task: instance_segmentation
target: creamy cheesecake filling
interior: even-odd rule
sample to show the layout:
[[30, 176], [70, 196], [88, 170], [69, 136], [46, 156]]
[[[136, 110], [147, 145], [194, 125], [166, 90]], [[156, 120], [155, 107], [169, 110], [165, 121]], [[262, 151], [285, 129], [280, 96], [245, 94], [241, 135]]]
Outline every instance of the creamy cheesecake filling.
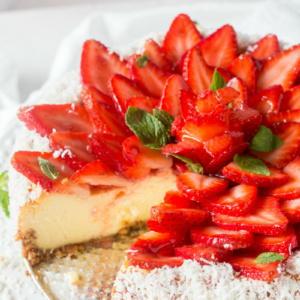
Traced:
[[73, 195], [54, 193], [47, 194], [43, 193], [39, 198], [32, 202], [27, 203], [21, 210], [19, 221], [19, 229], [23, 236], [28, 232], [34, 232], [35, 238], [33, 242], [36, 247], [40, 249], [47, 250], [54, 249], [66, 245], [86, 242], [90, 240], [116, 234], [121, 228], [132, 225], [140, 221], [148, 221], [151, 207], [160, 203], [167, 191], [176, 187], [176, 177], [171, 169], [159, 171], [132, 185], [124, 188], [98, 189], [93, 191], [91, 195], [87, 198], [80, 198]]

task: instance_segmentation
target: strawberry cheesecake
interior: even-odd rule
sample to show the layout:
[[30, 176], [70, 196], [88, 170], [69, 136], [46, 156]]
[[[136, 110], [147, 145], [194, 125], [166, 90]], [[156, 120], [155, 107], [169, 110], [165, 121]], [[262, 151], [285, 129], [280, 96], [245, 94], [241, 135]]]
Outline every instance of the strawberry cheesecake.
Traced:
[[[124, 58], [93, 39], [84, 43], [80, 68], [81, 78], [73, 77], [79, 93], [71, 99], [64, 92], [57, 95], [60, 100], [21, 108], [17, 116], [27, 126], [11, 159], [14, 178], [22, 178], [27, 194], [18, 192], [19, 188], [11, 182], [12, 200], [20, 206], [18, 236], [22, 242], [24, 255], [33, 265], [54, 255], [72, 255], [86, 242], [115, 234], [121, 229], [147, 221], [149, 231], [138, 238], [128, 250], [124, 264], [118, 275], [113, 292], [113, 299], [230, 299], [247, 299], [296, 299], [300, 297], [298, 280], [300, 256], [297, 250], [300, 239], [300, 156], [299, 94], [300, 44], [285, 50], [280, 49], [277, 36], [270, 34], [253, 43], [238, 42], [238, 37], [232, 26], [226, 25], [209, 35], [201, 34], [187, 15], [181, 14], [174, 19], [162, 42], [148, 39], [140, 53], [132, 53]], [[71, 85], [64, 83], [68, 91]]]

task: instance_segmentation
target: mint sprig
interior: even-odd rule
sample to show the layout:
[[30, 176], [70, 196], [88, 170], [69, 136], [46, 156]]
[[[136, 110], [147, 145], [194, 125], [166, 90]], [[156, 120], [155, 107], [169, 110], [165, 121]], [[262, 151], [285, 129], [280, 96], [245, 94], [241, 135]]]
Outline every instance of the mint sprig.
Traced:
[[214, 91], [214, 94], [216, 94], [216, 91], [219, 89], [226, 87], [226, 83], [222, 76], [221, 76], [217, 70], [217, 68], [216, 67], [213, 74], [213, 78], [212, 83], [210, 87], [210, 89]]
[[270, 129], [264, 126], [260, 126], [259, 130], [257, 132], [253, 138], [251, 139], [249, 149], [250, 149], [262, 152], [269, 152], [275, 150], [284, 144], [283, 143], [283, 142], [278, 136], [274, 135]]
[[10, 217], [9, 207], [9, 203], [8, 184], [8, 173], [9, 172], [5, 171], [0, 174], [0, 203], [2, 208], [4, 212], [7, 217]]
[[243, 169], [242, 170], [266, 176], [270, 176], [270, 172], [268, 168], [264, 163], [262, 160], [254, 158], [250, 156], [246, 155], [238, 156], [240, 155], [236, 154], [235, 155], [233, 159], [235, 163], [236, 162], [239, 168]]
[[172, 156], [186, 163], [186, 167], [189, 168], [187, 169], [195, 173], [199, 173], [203, 174], [204, 173], [202, 165], [200, 163], [196, 163], [194, 162], [190, 159], [177, 155], [168, 153], [168, 155]]
[[160, 150], [164, 146], [170, 142], [171, 138], [170, 132], [171, 122], [171, 118], [166, 117], [167, 112], [154, 112], [155, 115], [153, 115], [144, 110], [134, 107], [130, 106], [127, 111], [125, 118], [126, 123], [130, 128], [137, 136], [144, 145], [152, 149]]
[[148, 54], [144, 54], [144, 55], [139, 56], [136, 61], [135, 64], [138, 68], [142, 68], [145, 67], [148, 61], [148, 56], [149, 58]]
[[285, 259], [286, 258], [282, 256], [278, 253], [274, 252], [266, 252], [258, 255], [258, 256], [254, 261], [255, 263], [264, 264], [270, 263], [273, 262], [281, 261]]
[[154, 117], [158, 119], [165, 127], [169, 133], [171, 130], [171, 126], [174, 121], [175, 118], [170, 114], [166, 111], [159, 109], [153, 109], [153, 113]]
[[56, 167], [52, 165], [49, 161], [40, 157], [38, 157], [38, 159], [39, 165], [41, 170], [45, 176], [52, 180], [55, 180], [59, 178], [59, 173], [56, 168]]

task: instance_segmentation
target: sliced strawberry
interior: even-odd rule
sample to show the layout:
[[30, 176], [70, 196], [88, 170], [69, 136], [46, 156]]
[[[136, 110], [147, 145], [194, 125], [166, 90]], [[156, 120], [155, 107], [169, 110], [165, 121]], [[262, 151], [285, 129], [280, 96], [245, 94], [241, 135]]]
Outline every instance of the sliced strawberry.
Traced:
[[272, 34], [268, 34], [257, 42], [247, 48], [246, 53], [251, 55], [257, 60], [266, 59], [275, 54], [279, 53], [279, 45], [277, 36]]
[[231, 135], [228, 133], [224, 133], [224, 134], [213, 138], [205, 142], [204, 143], [204, 147], [209, 154], [213, 157], [219, 156], [225, 152], [226, 152], [230, 151], [233, 145], [233, 141]]
[[264, 124], [269, 127], [277, 123], [281, 123], [292, 122], [300, 123], [300, 109], [296, 109], [298, 110], [289, 110], [277, 113], [272, 113], [265, 116], [264, 116], [263, 120], [263, 124]]
[[254, 240], [254, 236], [251, 232], [243, 230], [238, 231], [226, 230], [214, 225], [210, 226], [206, 226], [196, 227], [191, 228], [190, 233], [193, 243], [198, 244], [205, 244], [211, 246], [216, 246], [221, 248], [222, 247], [226, 249], [233, 250], [244, 248], [247, 248], [251, 246]]
[[177, 74], [173, 74], [175, 75], [170, 76], [166, 82], [163, 92], [162, 96], [158, 105], [158, 108], [164, 110], [168, 112], [174, 117], [178, 117], [181, 113], [180, 94], [180, 90], [184, 89], [189, 90], [191, 89], [181, 75]]
[[284, 184], [281, 186], [275, 188], [263, 189], [261, 192], [265, 195], [271, 195], [279, 198], [288, 200], [289, 199], [295, 199], [300, 197], [300, 184], [299, 180], [300, 176], [300, 157], [298, 156], [284, 168], [283, 171], [288, 177], [288, 181]]
[[125, 137], [131, 135], [132, 133], [125, 123], [122, 116], [118, 110], [114, 107], [105, 103], [101, 102], [102, 101], [92, 99], [92, 98], [87, 97], [83, 99], [86, 108], [89, 114], [92, 121], [93, 129], [94, 132], [107, 133], [115, 134], [119, 136], [123, 136]]
[[[181, 163], [174, 162], [173, 164], [173, 168], [176, 175], [178, 176], [187, 171], [188, 171], [188, 170], [185, 164]], [[174, 205], [176, 206], [175, 203]]]
[[28, 107], [21, 107], [18, 114], [18, 118], [25, 123], [26, 127], [30, 130], [34, 130], [42, 136], [49, 136], [53, 131], [84, 132], [92, 132], [92, 127], [90, 119], [88, 114], [86, 110], [82, 105], [78, 104], [66, 104], [58, 105], [45, 104], [41, 105], [36, 105]]
[[240, 275], [251, 279], [265, 281], [271, 281], [276, 278], [280, 276], [282, 268], [282, 262], [278, 261], [279, 262], [274, 262], [263, 264], [255, 263], [254, 261], [258, 256], [251, 253], [247, 254], [237, 254], [233, 256], [228, 261], [232, 266], [234, 270], [240, 272]]
[[280, 208], [283, 214], [284, 214], [291, 224], [295, 224], [300, 222], [300, 199], [295, 199], [293, 200], [286, 200], [281, 202], [280, 204]]
[[108, 83], [109, 79], [113, 74], [118, 73], [123, 75], [129, 78], [129, 69], [126, 61], [121, 59], [120, 56], [108, 49], [104, 45], [97, 41], [93, 40], [87, 40], [84, 44], [81, 59], [81, 75], [83, 84], [86, 84], [94, 86], [99, 90], [105, 94], [109, 95]]
[[185, 121], [192, 117], [192, 118], [197, 116], [199, 114], [198, 113], [195, 108], [197, 100], [197, 95], [191, 91], [189, 90], [181, 90], [179, 93], [180, 100], [181, 106], [182, 116], [184, 121]]
[[211, 198], [218, 196], [225, 192], [228, 186], [228, 181], [214, 177], [211, 177], [199, 174], [197, 173], [187, 172], [177, 177], [177, 185], [178, 189], [188, 196], [191, 200], [195, 201], [199, 201], [204, 199]]
[[87, 184], [97, 186], [111, 186], [122, 187], [127, 186], [133, 183], [118, 174], [110, 167], [101, 161], [96, 160], [86, 165], [71, 176], [71, 181], [77, 184]]
[[151, 231], [143, 234], [137, 238], [137, 239], [130, 248], [131, 250], [138, 249], [143, 249], [147, 252], [154, 253], [152, 254], [166, 255], [170, 256], [174, 255], [174, 247], [180, 247], [186, 244], [186, 234], [159, 233]]
[[167, 192], [164, 198], [164, 203], [172, 205], [178, 208], [194, 208], [195, 206], [195, 202], [190, 200], [188, 197], [181, 192], [177, 190], [171, 190]]
[[138, 266], [140, 268], [149, 270], [157, 268], [163, 268], [161, 267], [167, 266], [171, 268], [178, 267], [182, 265], [184, 261], [181, 257], [176, 257], [162, 256], [148, 253], [143, 250], [130, 250], [128, 251], [127, 252], [127, 258], [130, 264], [134, 266]]
[[299, 73], [300, 69], [300, 45], [296, 45], [291, 48], [274, 55], [269, 59], [264, 62], [260, 71], [259, 72], [257, 82], [257, 87], [258, 91], [262, 90], [274, 85], [282, 85], [283, 90], [285, 91], [293, 87]]
[[173, 232], [171, 233], [180, 232], [184, 232], [188, 231], [191, 227], [196, 226], [202, 225], [207, 223], [209, 218], [209, 213], [199, 209], [189, 208], [177, 208], [174, 206], [165, 204], [160, 204], [151, 208], [150, 218], [148, 222], [148, 229], [158, 232]]
[[299, 110], [300, 108], [300, 85], [298, 85], [291, 89], [286, 91], [284, 94], [281, 105], [281, 111], [292, 110]]
[[284, 172], [278, 169], [272, 167], [268, 167], [271, 175], [267, 176], [243, 170], [240, 168], [238, 166], [235, 162], [232, 162], [222, 169], [223, 175], [227, 178], [233, 181], [238, 183], [256, 186], [261, 187], [267, 187], [280, 186], [288, 181], [288, 175]]
[[281, 102], [283, 98], [283, 90], [281, 86], [280, 85], [276, 85], [263, 90], [262, 90], [251, 96], [248, 100], [248, 105], [254, 109], [258, 110], [261, 114], [266, 115], [270, 113], [278, 113], [280, 110], [281, 106]]
[[92, 162], [96, 159], [95, 155], [89, 151], [88, 133], [83, 133], [61, 132], [56, 132], [49, 135], [50, 143], [53, 150], [57, 150], [58, 152], [57, 154], [66, 161], [67, 164], [73, 169], [77, 170], [81, 168], [88, 163]]
[[232, 101], [232, 106], [235, 110], [235, 108], [243, 109], [244, 107], [247, 103], [248, 96], [247, 93], [247, 89], [244, 83], [240, 78], [234, 77], [228, 82], [227, 86], [230, 87], [231, 87], [238, 91], [240, 94], [237, 98]]
[[62, 194], [67, 194], [78, 197], [79, 198], [84, 198], [82, 199], [89, 197], [91, 193], [91, 189], [90, 189], [89, 185], [85, 184], [76, 184], [68, 180], [63, 180], [61, 181], [56, 183], [53, 187], [52, 191], [58, 193]]
[[199, 46], [201, 51], [207, 64], [211, 66], [217, 67], [226, 68], [237, 55], [237, 48], [236, 34], [232, 26], [227, 24], [220, 28], [215, 32], [200, 42]]
[[134, 97], [127, 100], [126, 101], [126, 112], [129, 106], [130, 107], [137, 107], [148, 112], [152, 114], [153, 113], [153, 109], [158, 105], [158, 100], [153, 98], [145, 97]]
[[136, 64], [137, 59], [141, 56], [136, 54], [130, 57], [129, 62], [131, 66], [131, 78], [139, 83], [149, 94], [155, 98], [159, 98], [163, 95], [163, 90], [167, 80], [171, 74], [158, 67], [149, 60], [144, 67], [138, 67]]
[[111, 97], [98, 90], [97, 88], [91, 85], [83, 85], [81, 91], [81, 96], [85, 104], [87, 109], [91, 108], [90, 107], [86, 105], [89, 103], [89, 99], [96, 100], [97, 100], [104, 103], [109, 105], [114, 106], [114, 103]]
[[278, 168], [283, 168], [297, 156], [299, 152], [300, 148], [300, 123], [283, 123], [285, 124], [280, 124], [272, 131], [285, 143], [277, 149], [270, 152], [260, 152], [254, 151], [252, 152], [260, 158]]
[[134, 97], [148, 97], [148, 94], [145, 89], [141, 87], [138, 83], [123, 76], [119, 74], [114, 74], [109, 81], [109, 85], [111, 94], [112, 94], [115, 105], [115, 106], [123, 115], [126, 113], [127, 109], [126, 104], [126, 100], [127, 100]]
[[133, 136], [128, 138], [123, 142], [122, 147], [123, 153], [125, 157], [130, 161], [132, 161], [134, 165], [139, 167], [155, 169], [166, 168], [170, 168], [173, 162], [172, 157], [168, 157], [162, 154], [160, 150], [151, 149], [143, 145], [140, 141], [137, 136]]
[[172, 64], [167, 58], [164, 54], [160, 46], [152, 39], [148, 39], [145, 43], [144, 47], [143, 54], [148, 54], [148, 58], [156, 65], [160, 68], [168, 72], [172, 72]]
[[[264, 252], [271, 252], [284, 253], [289, 255], [291, 252], [293, 248], [297, 247], [297, 239], [294, 228], [292, 225], [288, 225], [286, 230], [280, 234], [275, 236], [256, 235], [255, 238], [253, 246], [251, 248], [255, 250], [253, 251]], [[289, 219], [287, 215], [285, 216]], [[285, 214], [284, 210], [283, 213]]]
[[[182, 73], [184, 78], [188, 84], [192, 89], [194, 93], [199, 94], [210, 87], [212, 81], [214, 70], [213, 68], [207, 65], [201, 52], [198, 47], [193, 47], [186, 55], [185, 59]], [[201, 70], [201, 72], [198, 71]]]
[[184, 14], [179, 14], [173, 21], [171, 25], [169, 30], [166, 35], [163, 44], [162, 49], [167, 59], [168, 59], [173, 63], [177, 63], [186, 51], [190, 50], [192, 47], [200, 42], [202, 38], [194, 23], [192, 21], [188, 16]]
[[[26, 177], [32, 182], [37, 185], [38, 183], [45, 191], [49, 192], [57, 185], [62, 181], [69, 178], [74, 174], [74, 170], [70, 168], [62, 158], [58, 157], [54, 158], [51, 152], [50, 153], [46, 152], [24, 151], [19, 151], [14, 153], [12, 157], [11, 162], [12, 166], [20, 173]], [[42, 158], [49, 161], [51, 165], [55, 167], [59, 174], [59, 178], [55, 180], [50, 179], [43, 173], [41, 169], [38, 161], [38, 157]]]
[[175, 253], [177, 257], [181, 257], [185, 259], [191, 259], [196, 261], [202, 265], [204, 265], [208, 264], [207, 261], [212, 262], [223, 262], [227, 260], [232, 254], [233, 253], [229, 250], [225, 250], [224, 248], [219, 248], [215, 246], [199, 245], [194, 245], [186, 245], [182, 247], [179, 247], [175, 248]]
[[257, 186], [250, 186], [242, 184], [243, 185], [238, 185], [228, 190], [222, 195], [218, 197], [205, 201], [201, 201], [201, 205], [202, 205], [204, 209], [214, 214], [218, 213], [226, 215], [235, 216], [243, 216], [251, 211], [255, 203], [257, 196]]
[[239, 217], [230, 216], [218, 214], [213, 216], [213, 222], [222, 228], [229, 230], [246, 230], [251, 232], [258, 233], [266, 235], [275, 235], [279, 234], [283, 232], [287, 226], [288, 222], [287, 218], [281, 213], [279, 206], [278, 199], [273, 197], [258, 197], [256, 204], [252, 211], [248, 215]]
[[257, 74], [256, 65], [254, 59], [250, 56], [246, 54], [242, 54], [233, 60], [227, 67], [228, 70], [237, 77], [241, 79], [242, 79], [246, 86], [249, 93], [249, 94], [253, 94], [255, 92], [256, 88], [256, 72]]
[[198, 113], [210, 113], [219, 103], [219, 102], [213, 91], [214, 90], [206, 89], [208, 90], [204, 90], [201, 94], [199, 94], [197, 98], [196, 107], [195, 107]]
[[171, 136], [176, 136], [177, 132], [180, 130], [181, 130], [185, 123], [183, 118], [181, 114], [180, 116], [176, 117], [171, 126]]
[[218, 89], [216, 92], [216, 97], [220, 103], [227, 104], [229, 104], [237, 99], [240, 95], [239, 90], [238, 92], [235, 88], [229, 87], [223, 87], [225, 88]]

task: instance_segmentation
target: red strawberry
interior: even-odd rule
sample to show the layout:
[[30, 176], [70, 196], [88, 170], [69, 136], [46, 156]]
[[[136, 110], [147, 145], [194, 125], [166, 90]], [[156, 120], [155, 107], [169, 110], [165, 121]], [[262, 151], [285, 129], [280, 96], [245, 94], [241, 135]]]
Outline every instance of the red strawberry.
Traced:
[[97, 186], [111, 186], [122, 187], [127, 186], [133, 183], [118, 174], [110, 167], [104, 163], [98, 160], [96, 160], [86, 165], [71, 176], [71, 181], [77, 184], [87, 184]]
[[188, 196], [191, 200], [195, 201], [199, 201], [204, 199], [211, 198], [218, 196], [225, 192], [228, 186], [228, 180], [219, 179], [215, 177], [210, 177], [196, 173], [187, 172], [177, 177], [177, 185], [178, 189]]
[[179, 96], [181, 105], [182, 116], [184, 121], [188, 120], [190, 118], [197, 117], [198, 113], [195, 108], [197, 100], [197, 95], [191, 91], [189, 90], [182, 90], [179, 92]]
[[247, 93], [247, 89], [244, 83], [240, 78], [234, 77], [228, 82], [227, 86], [230, 87], [231, 87], [238, 91], [240, 94], [237, 98], [232, 101], [232, 106], [235, 110], [235, 108], [243, 109], [244, 107], [247, 103], [248, 96]]
[[213, 226], [207, 226], [195, 227], [191, 228], [190, 233], [193, 243], [198, 244], [204, 244], [209, 245], [216, 246], [221, 248], [222, 247], [226, 249], [233, 250], [244, 248], [247, 248], [251, 246], [254, 240], [254, 235], [250, 232], [244, 230], [238, 231], [226, 230], [221, 228], [217, 226], [211, 225]]
[[[175, 172], [176, 175], [178, 176], [187, 171], [188, 171], [188, 170], [185, 164], [181, 163], [179, 163], [175, 162], [174, 164], [173, 162], [173, 168]], [[174, 204], [175, 206], [177, 205], [175, 204]]]
[[274, 151], [268, 152], [260, 152], [254, 151], [252, 152], [260, 158], [278, 168], [283, 168], [296, 157], [299, 152], [300, 148], [300, 123], [283, 123], [285, 124], [280, 124], [272, 131], [285, 143]]
[[246, 54], [242, 54], [236, 58], [228, 65], [227, 69], [238, 78], [242, 79], [246, 86], [249, 93], [249, 94], [253, 94], [255, 92], [256, 88], [256, 65], [254, 59], [250, 56]]
[[199, 94], [197, 98], [196, 107], [195, 107], [198, 113], [210, 113], [219, 103], [219, 102], [213, 91], [214, 90], [206, 89], [208, 90], [204, 90], [201, 94]]
[[232, 252], [223, 248], [219, 248], [215, 246], [199, 245], [194, 245], [187, 245], [180, 247], [175, 248], [175, 253], [177, 257], [181, 257], [185, 259], [191, 259], [196, 261], [202, 265], [204, 265], [208, 264], [207, 261], [210, 262], [223, 262], [229, 258], [231, 256]]
[[163, 90], [167, 80], [171, 74], [158, 67], [149, 60], [144, 67], [139, 67], [136, 65], [137, 59], [141, 56], [136, 54], [130, 57], [129, 62], [131, 66], [131, 78], [135, 81], [139, 83], [149, 94], [155, 98], [159, 98], [162, 96]]
[[85, 165], [95, 160], [97, 158], [89, 150], [88, 133], [83, 133], [61, 132], [55, 132], [49, 136], [52, 149], [58, 151], [58, 156], [64, 159], [71, 168], [76, 170], [81, 168]]
[[[109, 105], [114, 106], [114, 103], [111, 97], [98, 90], [97, 88], [91, 85], [83, 85], [81, 91], [81, 96], [83, 100], [86, 104], [85, 104], [87, 109], [91, 108], [90, 107], [86, 105], [89, 103], [89, 99], [93, 100], [97, 100], [104, 103]], [[87, 99], [86, 101], [84, 100]]]
[[167, 192], [164, 198], [164, 203], [172, 205], [178, 208], [194, 208], [195, 206], [195, 202], [192, 201], [186, 196], [181, 192], [177, 190], [171, 190]]
[[114, 107], [97, 100], [87, 97], [83, 99], [86, 108], [91, 118], [94, 132], [107, 133], [115, 134], [119, 136], [123, 136], [125, 137], [131, 135], [132, 133], [125, 123], [122, 116], [118, 110]]
[[254, 206], [257, 195], [257, 186], [251, 186], [245, 185], [241, 184], [243, 185], [238, 185], [228, 190], [222, 195], [218, 197], [209, 200], [201, 201], [203, 208], [211, 213], [215, 214], [218, 213], [226, 215], [235, 216], [243, 216], [250, 212]]
[[280, 208], [283, 214], [284, 214], [291, 224], [295, 224], [300, 222], [300, 199], [295, 199], [293, 200], [286, 200], [281, 202], [280, 204]]
[[231, 62], [237, 55], [237, 47], [236, 34], [232, 26], [227, 24], [220, 28], [215, 32], [203, 40], [199, 45], [201, 51], [207, 64], [211, 66], [224, 68], [228, 66]]
[[162, 49], [165, 54], [166, 58], [170, 60], [173, 63], [177, 63], [186, 51], [190, 50], [192, 47], [200, 42], [202, 38], [194, 23], [192, 21], [188, 16], [184, 14], [179, 14], [173, 21], [171, 25], [169, 30], [166, 35], [163, 44]]
[[172, 166], [172, 161], [173, 161], [171, 157], [167, 157], [158, 150], [152, 149], [143, 145], [140, 141], [137, 136], [133, 136], [128, 138], [123, 142], [122, 147], [123, 153], [125, 157], [130, 161], [132, 161], [135, 166], [154, 169], [169, 168]]
[[225, 88], [218, 89], [216, 92], [216, 97], [220, 103], [227, 104], [229, 104], [237, 99], [240, 95], [239, 90], [238, 92], [235, 88], [229, 87], [223, 87]]
[[45, 104], [41, 105], [36, 105], [28, 107], [22, 107], [19, 111], [18, 118], [25, 123], [26, 127], [30, 130], [34, 130], [42, 136], [49, 136], [52, 132], [57, 131], [82, 132], [92, 132], [92, 127], [90, 119], [88, 114], [86, 110], [82, 105], [78, 104], [66, 104], [58, 105]]
[[180, 247], [186, 244], [186, 238], [185, 234], [181, 235], [169, 233], [159, 233], [151, 231], [143, 234], [137, 238], [137, 239], [130, 248], [132, 250], [139, 249], [143, 249], [147, 252], [155, 254], [171, 256], [174, 255], [174, 247]]
[[300, 184], [299, 180], [300, 176], [300, 157], [298, 156], [284, 168], [283, 171], [288, 176], [288, 180], [286, 183], [281, 186], [273, 188], [265, 189], [264, 188], [261, 192], [265, 195], [270, 195], [283, 199], [295, 199], [299, 197], [300, 197]]
[[251, 279], [265, 281], [271, 281], [276, 278], [280, 276], [282, 267], [282, 262], [278, 261], [279, 262], [274, 262], [263, 264], [255, 263], [254, 261], [258, 256], [251, 253], [246, 253], [244, 254], [236, 254], [229, 259], [228, 261], [232, 266], [234, 270], [240, 272], [240, 275], [244, 276]]
[[257, 42], [247, 48], [246, 53], [251, 55], [257, 60], [266, 59], [275, 54], [279, 53], [279, 45], [277, 36], [272, 34], [268, 34]]
[[243, 170], [240, 168], [238, 166], [235, 162], [232, 162], [222, 169], [223, 175], [227, 178], [233, 181], [238, 183], [250, 185], [254, 185], [260, 187], [269, 187], [278, 186], [282, 185], [288, 181], [288, 175], [280, 170], [272, 167], [268, 167], [271, 175], [267, 176]]
[[261, 114], [266, 115], [270, 113], [278, 113], [280, 110], [281, 106], [281, 102], [283, 98], [283, 90], [281, 86], [280, 85], [276, 85], [271, 87], [264, 90], [262, 90], [251, 96], [248, 100], [248, 105], [253, 108], [259, 111]]
[[113, 74], [118, 73], [123, 75], [127, 77], [129, 76], [129, 70], [127, 66], [127, 62], [123, 60], [115, 53], [106, 48], [104, 45], [97, 41], [93, 40], [87, 40], [84, 44], [81, 59], [81, 75], [83, 84], [87, 84], [95, 86], [97, 89], [106, 94], [109, 95], [108, 82], [109, 79]]
[[[286, 230], [280, 234], [275, 236], [256, 235], [255, 238], [253, 246], [251, 248], [255, 250], [253, 251], [264, 252], [271, 252], [284, 253], [289, 255], [291, 252], [293, 248], [297, 247], [297, 239], [294, 228], [292, 225], [288, 225]], [[288, 218], [287, 214], [286, 217]]]
[[[191, 50], [189, 50], [185, 57], [182, 74], [184, 78], [188, 84], [192, 89], [194, 93], [199, 94], [210, 87], [212, 80], [214, 71], [213, 68], [207, 65], [203, 57], [199, 48], [194, 46]], [[201, 70], [201, 72], [198, 71]]]
[[109, 83], [110, 91], [113, 97], [114, 103], [115, 101], [115, 106], [123, 115], [126, 113], [127, 109], [126, 104], [126, 100], [127, 100], [134, 97], [147, 97], [148, 95], [144, 88], [141, 87], [138, 83], [123, 76], [119, 74], [115, 74], [110, 78]]
[[231, 135], [228, 133], [224, 133], [224, 134], [213, 138], [205, 142], [204, 143], [204, 147], [209, 154], [213, 157], [219, 156], [225, 152], [226, 152], [230, 151], [233, 145], [233, 141]]
[[143, 54], [148, 54], [148, 58], [156, 65], [160, 68], [168, 72], [172, 72], [172, 63], [167, 59], [162, 50], [160, 46], [152, 39], [148, 39], [145, 43], [144, 47]]
[[230, 230], [246, 230], [251, 232], [258, 233], [266, 235], [276, 235], [282, 233], [285, 229], [288, 223], [288, 221], [282, 213], [279, 208], [278, 199], [273, 197], [258, 197], [256, 204], [252, 211], [248, 215], [244, 216], [237, 217], [218, 214], [213, 216], [213, 222], [222, 228]]
[[165, 204], [161, 204], [156, 206], [151, 207], [151, 216], [148, 222], [148, 229], [158, 232], [173, 232], [171, 233], [180, 232], [185, 232], [194, 226], [198, 226], [204, 224], [206, 224], [209, 218], [209, 213], [199, 209], [189, 208], [177, 208], [174, 206]]
[[176, 267], [178, 267], [182, 265], [184, 261], [181, 257], [176, 257], [162, 256], [148, 253], [142, 250], [128, 250], [127, 253], [127, 258], [129, 262], [131, 265], [140, 267], [140, 268], [149, 270], [157, 268], [161, 268], [165, 266], [167, 266], [171, 268]]
[[177, 132], [180, 130], [181, 130], [185, 123], [183, 118], [181, 114], [180, 116], [176, 117], [171, 126], [171, 136], [176, 136]]
[[174, 117], [178, 117], [181, 113], [180, 94], [180, 90], [185, 89], [190, 90], [190, 88], [186, 82], [181, 75], [177, 74], [173, 74], [175, 75], [170, 76], [166, 82], [163, 92], [162, 96], [158, 105], [158, 108], [164, 110], [168, 112]]
[[257, 87], [258, 91], [262, 90], [274, 85], [282, 85], [283, 90], [285, 91], [293, 87], [299, 73], [300, 67], [300, 45], [298, 45], [274, 55], [263, 63], [261, 70], [259, 72], [257, 82]]
[[265, 116], [264, 116], [263, 120], [263, 124], [264, 124], [269, 127], [277, 123], [281, 123], [292, 122], [300, 123], [300, 109], [296, 109], [298, 110], [289, 110], [277, 113], [272, 113]]
[[126, 112], [129, 106], [130, 107], [137, 107], [148, 112], [152, 114], [153, 113], [153, 109], [158, 105], [158, 100], [153, 98], [145, 97], [134, 97], [127, 100], [126, 101]]
[[281, 111], [292, 110], [296, 110], [300, 109], [300, 85], [298, 85], [291, 89], [286, 91], [284, 94], [281, 105]]

